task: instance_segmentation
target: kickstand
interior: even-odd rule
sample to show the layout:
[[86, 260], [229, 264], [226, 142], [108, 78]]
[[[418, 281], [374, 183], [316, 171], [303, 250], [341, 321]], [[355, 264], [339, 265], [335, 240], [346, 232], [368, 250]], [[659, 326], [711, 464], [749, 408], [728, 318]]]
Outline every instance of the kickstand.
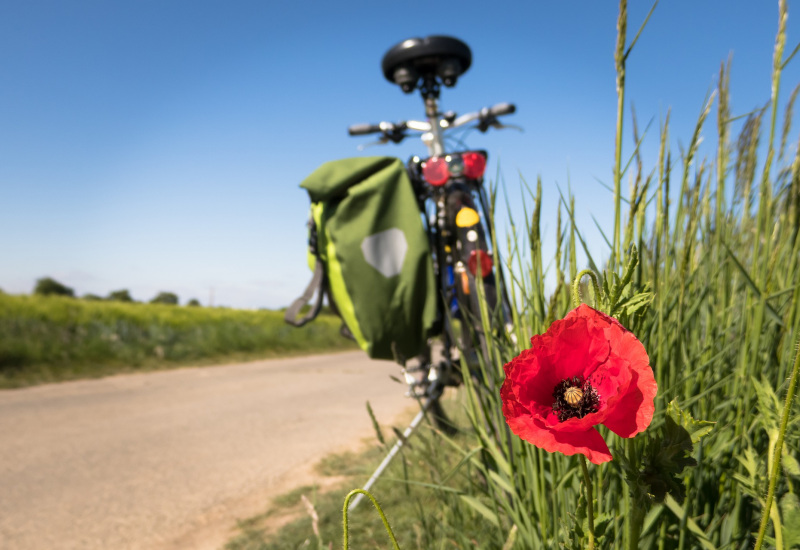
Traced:
[[[372, 486], [404, 444], [407, 439], [417, 427], [425, 416], [430, 403], [428, 400], [423, 406], [419, 413], [415, 417], [392, 448], [362, 489], [369, 491]], [[348, 511], [351, 512], [358, 506], [364, 495], [363, 493], [359, 493], [353, 498], [348, 507]]]

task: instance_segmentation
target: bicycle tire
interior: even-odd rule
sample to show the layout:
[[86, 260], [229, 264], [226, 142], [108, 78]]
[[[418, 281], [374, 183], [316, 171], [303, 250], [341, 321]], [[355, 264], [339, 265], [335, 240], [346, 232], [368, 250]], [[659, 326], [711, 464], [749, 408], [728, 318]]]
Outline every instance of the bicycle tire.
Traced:
[[[473, 273], [469, 268], [470, 257], [474, 254], [489, 254], [487, 237], [488, 233], [485, 217], [479, 214], [471, 190], [465, 186], [455, 190], [448, 196], [447, 213], [449, 227], [454, 228], [455, 264], [455, 287], [461, 320], [461, 341], [462, 353], [466, 354], [467, 363], [474, 378], [483, 382], [483, 376], [478, 377], [480, 361], [476, 354], [480, 354], [486, 367], [490, 364], [489, 349], [487, 339], [492, 336], [484, 331], [481, 314], [481, 305], [479, 297], [477, 273]], [[498, 296], [495, 272], [493, 267], [488, 273], [482, 274], [485, 305], [490, 316], [490, 326], [498, 304]], [[465, 216], [466, 222], [459, 219], [459, 214], [465, 209], [473, 211]], [[487, 381], [490, 388], [494, 389], [495, 381], [490, 377]]]
[[447, 435], [453, 435], [459, 431], [456, 426], [445, 411], [441, 401], [441, 394], [434, 398], [428, 398], [426, 405], [427, 405], [427, 412], [434, 426], [439, 430]]

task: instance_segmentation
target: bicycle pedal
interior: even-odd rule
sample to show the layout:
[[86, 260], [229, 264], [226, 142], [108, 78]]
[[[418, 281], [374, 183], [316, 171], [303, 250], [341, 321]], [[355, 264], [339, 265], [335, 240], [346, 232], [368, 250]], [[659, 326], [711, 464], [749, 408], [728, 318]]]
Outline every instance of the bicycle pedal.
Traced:
[[422, 379], [416, 377], [411, 374], [406, 370], [404, 369], [403, 374], [405, 382], [409, 387], [414, 387], [422, 385], [423, 383]]

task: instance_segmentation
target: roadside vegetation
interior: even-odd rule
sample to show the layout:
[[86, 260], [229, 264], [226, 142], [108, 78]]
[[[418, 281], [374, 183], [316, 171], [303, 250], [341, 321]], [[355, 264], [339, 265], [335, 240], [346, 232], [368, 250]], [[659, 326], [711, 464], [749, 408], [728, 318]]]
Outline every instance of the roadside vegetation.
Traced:
[[[403, 548], [580, 548], [725, 549], [800, 548], [800, 405], [793, 400], [800, 364], [800, 144], [792, 145], [793, 109], [799, 86], [782, 91], [782, 71], [800, 49], [786, 46], [787, 2], [780, 0], [770, 98], [750, 112], [731, 113], [730, 62], [721, 62], [716, 91], [703, 102], [694, 132], [678, 151], [671, 146], [669, 113], [660, 120], [656, 136], [641, 134], [634, 116], [624, 126], [632, 135], [633, 153], [622, 156], [626, 63], [640, 34], [628, 33], [627, 2], [621, 0], [616, 53], [618, 108], [613, 180], [609, 186], [615, 224], [603, 229], [575, 216], [577, 198], [564, 191], [523, 188], [530, 202], [522, 225], [510, 220], [504, 260], [512, 299], [515, 339], [500, 333], [490, 344], [490, 361], [461, 391], [462, 432], [451, 438], [427, 428], [412, 437], [411, 445], [373, 489]], [[579, 278], [578, 252], [589, 254], [586, 267], [599, 277], [595, 287], [587, 276], [578, 286], [580, 299], [618, 317], [645, 346], [658, 386], [653, 421], [645, 432], [624, 441], [600, 426], [599, 432], [610, 445], [614, 460], [588, 468], [578, 457], [545, 452], [508, 431], [497, 384], [504, 379], [503, 366], [529, 346], [530, 339], [575, 308], [572, 282]], [[338, 546], [344, 489], [312, 499], [317, 520], [308, 515], [277, 533], [260, 533], [257, 522], [243, 524], [243, 534], [228, 546], [237, 550]], [[349, 522], [354, 547], [391, 547], [374, 512], [366, 501]], [[560, 209], [555, 258], [543, 260], [538, 215], [543, 207]], [[601, 231], [608, 246], [601, 259], [585, 250], [581, 231]], [[652, 167], [644, 167], [641, 144], [657, 143], [658, 159]], [[379, 459], [377, 451], [372, 463], [346, 485], [349, 490], [362, 484]], [[544, 294], [547, 271], [555, 271], [555, 292]], [[482, 319], [487, 333], [491, 314]]]
[[[237, 534], [227, 543], [224, 550], [276, 550], [306, 548], [340, 548], [342, 536], [342, 503], [349, 492], [366, 481], [397, 438], [392, 435], [406, 426], [383, 426], [378, 428], [380, 435], [369, 441], [360, 452], [348, 451], [327, 456], [315, 465], [317, 483], [296, 488], [273, 499], [263, 513], [240, 521]], [[431, 542], [455, 526], [437, 524], [443, 519], [442, 498], [458, 499], [458, 492], [469, 489], [469, 477], [475, 469], [454, 470], [460, 460], [460, 452], [453, 452], [463, 446], [475, 446], [478, 442], [472, 433], [463, 432], [448, 440], [450, 444], [443, 447], [441, 436], [428, 424], [423, 424], [397, 456], [373, 488], [390, 521], [401, 548], [428, 548], [439, 547]], [[391, 544], [383, 524], [369, 501], [365, 498], [350, 515], [350, 537], [354, 548], [390, 548]], [[471, 513], [467, 517], [447, 518], [463, 527], [465, 540], [472, 540], [474, 548], [491, 548], [480, 543], [484, 521], [470, 521]], [[455, 416], [455, 421], [463, 425], [469, 423], [464, 411], [464, 393], [453, 391], [445, 400], [445, 409]], [[437, 487], [445, 480], [451, 485], [441, 493]], [[455, 471], [455, 478], [449, 477]]]
[[67, 294], [35, 295], [12, 295], [0, 293], [0, 389], [73, 379], [104, 376], [121, 372], [169, 368], [181, 365], [214, 363], [357, 349], [354, 343], [343, 338], [338, 331], [342, 322], [333, 316], [321, 315], [315, 322], [298, 329], [284, 323], [282, 311], [254, 311], [174, 305], [171, 299], [163, 303], [140, 304], [124, 300], [117, 301], [74, 299]]

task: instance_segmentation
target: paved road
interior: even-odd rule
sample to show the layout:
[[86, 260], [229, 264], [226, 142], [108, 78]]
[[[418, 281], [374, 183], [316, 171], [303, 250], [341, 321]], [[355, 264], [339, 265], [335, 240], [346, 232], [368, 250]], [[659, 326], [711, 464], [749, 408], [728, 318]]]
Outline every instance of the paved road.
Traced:
[[306, 481], [310, 465], [329, 452], [350, 448], [373, 431], [364, 406], [368, 398], [380, 421], [388, 423], [410, 406], [402, 387], [388, 378], [399, 370], [392, 362], [370, 362], [362, 352], [266, 361], [216, 367], [192, 368], [0, 391], [0, 546], [3, 550], [218, 548], [227, 538], [236, 520], [264, 511], [270, 496]]

